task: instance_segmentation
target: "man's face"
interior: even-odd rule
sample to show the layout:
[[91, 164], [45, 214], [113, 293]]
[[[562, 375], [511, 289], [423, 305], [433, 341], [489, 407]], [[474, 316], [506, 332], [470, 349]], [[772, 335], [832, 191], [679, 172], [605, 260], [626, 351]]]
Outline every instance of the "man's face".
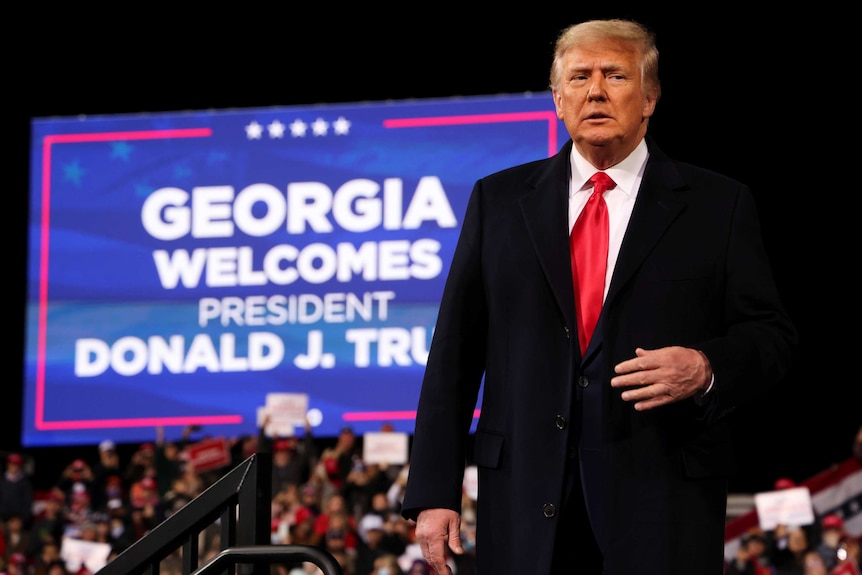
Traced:
[[611, 147], [620, 159], [631, 152], [646, 132], [647, 120], [654, 112], [656, 101], [655, 96], [647, 93], [638, 64], [638, 54], [634, 48], [622, 42], [608, 40], [589, 43], [571, 48], [563, 57], [559, 82], [552, 92], [558, 117], [564, 121], [568, 131], [579, 151], [588, 158], [592, 157], [586, 150], [591, 147]]

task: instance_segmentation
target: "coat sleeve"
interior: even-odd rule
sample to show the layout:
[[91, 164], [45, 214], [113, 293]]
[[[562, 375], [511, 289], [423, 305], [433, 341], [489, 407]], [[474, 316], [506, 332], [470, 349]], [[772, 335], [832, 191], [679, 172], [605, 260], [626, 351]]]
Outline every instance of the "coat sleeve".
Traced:
[[786, 376], [790, 368], [798, 337], [796, 330], [784, 309], [775, 285], [762, 237], [754, 198], [747, 187], [743, 187], [737, 198], [733, 216], [725, 267], [726, 271], [725, 310], [726, 336], [704, 342], [698, 346], [710, 360], [715, 378], [714, 388], [706, 397], [705, 405], [709, 420], [721, 419], [740, 405], [763, 395]]
[[421, 389], [409, 465], [409, 473], [401, 514], [412, 520], [423, 508], [447, 508], [460, 511], [463, 478], [470, 428], [484, 371], [488, 325], [487, 305], [483, 283], [482, 262], [482, 185], [477, 181], [469, 199], [462, 227], [444, 289]]

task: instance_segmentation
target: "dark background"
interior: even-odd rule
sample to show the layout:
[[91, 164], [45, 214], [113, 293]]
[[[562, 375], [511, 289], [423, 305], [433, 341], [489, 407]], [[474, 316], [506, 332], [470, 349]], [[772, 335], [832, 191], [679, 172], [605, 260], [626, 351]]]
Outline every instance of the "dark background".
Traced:
[[[760, 12], [756, 15], [724, 5], [671, 11], [645, 7], [595, 10], [532, 2], [517, 9], [465, 16], [461, 9], [436, 5], [391, 11], [346, 9], [327, 4], [302, 10], [238, 8], [227, 4], [192, 14], [154, 6], [126, 5], [116, 12], [86, 13], [36, 7], [23, 8], [23, 17], [7, 21], [7, 28], [22, 27], [7, 52], [4, 86], [7, 116], [5, 172], [13, 176], [5, 191], [11, 203], [10, 311], [5, 351], [8, 378], [3, 390], [0, 450], [19, 450], [23, 372], [29, 119], [35, 117], [281, 106], [535, 92], [546, 91], [554, 39], [565, 25], [592, 17], [633, 17], [657, 31], [663, 94], [649, 130], [669, 155], [725, 173], [751, 185], [759, 205], [765, 240], [785, 305], [800, 330], [802, 344], [790, 377], [773, 393], [738, 413], [736, 428], [742, 470], [731, 486], [735, 492], [767, 491], [778, 476], [802, 481], [849, 457], [851, 444], [862, 422], [859, 385], [853, 360], [857, 354], [855, 285], [851, 262], [858, 258], [848, 222], [852, 202], [831, 199], [857, 179], [846, 173], [837, 190], [823, 188], [818, 169], [835, 166], [852, 103], [836, 89], [848, 74], [822, 35], [822, 18], [810, 12]], [[36, 461], [36, 472], [52, 481], [73, 457], [95, 458], [95, 445], [75, 448], [22, 449]], [[813, 224], [808, 216], [837, 205], [839, 209]]]

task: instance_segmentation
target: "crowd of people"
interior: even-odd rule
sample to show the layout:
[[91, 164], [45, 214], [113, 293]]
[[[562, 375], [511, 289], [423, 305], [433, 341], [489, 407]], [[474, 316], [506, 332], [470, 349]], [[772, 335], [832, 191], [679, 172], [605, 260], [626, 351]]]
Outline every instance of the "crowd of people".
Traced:
[[[346, 426], [334, 440], [315, 438], [309, 425], [303, 434], [289, 437], [270, 437], [262, 424], [258, 434], [228, 440], [231, 457], [230, 466], [199, 472], [189, 463], [188, 447], [195, 443], [192, 426], [185, 429], [178, 440], [166, 441], [163, 429], [156, 429], [156, 441], [121, 450], [109, 438], [100, 443], [91, 461], [84, 457], [71, 460], [50, 490], [38, 490], [20, 452], [5, 454], [0, 490], [0, 575], [89, 575], [97, 570], [85, 560], [63, 553], [63, 546], [78, 541], [100, 543], [107, 552], [104, 562], [110, 561], [202, 492], [225, 473], [262, 449], [272, 452], [272, 544], [310, 544], [328, 551], [341, 565], [345, 575], [431, 575], [413, 536], [413, 523], [399, 515], [408, 464], [389, 465], [362, 461], [362, 439]], [[200, 535], [201, 565], [221, 552], [219, 526], [214, 524]], [[321, 571], [310, 562], [273, 565], [272, 575], [313, 575]], [[162, 575], [181, 575], [181, 548], [160, 563]], [[451, 559], [454, 572], [469, 573], [469, 555]], [[465, 540], [472, 538], [473, 525], [465, 521]], [[465, 495], [465, 510], [476, 503]], [[121, 457], [122, 450], [132, 454], [125, 461]]]
[[[163, 430], [156, 430], [156, 441], [136, 447], [126, 462], [112, 440], [102, 441], [92, 462], [82, 458], [71, 461], [48, 492], [36, 489], [21, 453], [6, 453], [0, 487], [0, 575], [89, 575], [94, 572], [86, 563], [63, 558], [63, 546], [70, 541], [100, 542], [108, 548], [107, 561], [116, 556], [206, 489], [229, 468], [199, 472], [189, 463], [188, 447], [195, 443], [190, 426], [178, 441], [165, 441]], [[262, 426], [257, 435], [231, 440], [231, 469], [262, 449], [272, 452], [272, 544], [313, 544], [333, 554], [346, 575], [428, 575], [432, 573], [415, 541], [414, 524], [399, 514], [410, 463], [391, 465], [364, 462], [362, 455], [362, 439], [346, 426], [334, 441], [315, 438], [309, 425], [301, 435], [270, 438]], [[779, 526], [773, 530], [753, 529], [744, 536], [736, 555], [728, 560], [724, 575], [859, 575], [859, 539], [848, 536], [841, 516], [829, 514], [806, 526]], [[466, 488], [462, 504], [462, 537], [467, 552], [447, 558], [454, 575], [473, 574], [475, 557], [476, 502]], [[218, 525], [201, 533], [201, 563], [221, 552]], [[310, 562], [273, 565], [272, 575], [320, 575], [320, 570]], [[160, 573], [167, 575], [182, 574], [180, 549], [161, 562]], [[862, 427], [853, 444], [853, 454], [862, 462]], [[774, 488], [786, 488], [788, 479], [779, 479]]]
[[[862, 571], [859, 538], [852, 537], [847, 533], [843, 519], [838, 514], [828, 514], [807, 525], [778, 525], [768, 530], [753, 528], [743, 536], [740, 546], [734, 557], [727, 562], [724, 575], [859, 575]], [[777, 490], [782, 488], [779, 479], [776, 485]]]

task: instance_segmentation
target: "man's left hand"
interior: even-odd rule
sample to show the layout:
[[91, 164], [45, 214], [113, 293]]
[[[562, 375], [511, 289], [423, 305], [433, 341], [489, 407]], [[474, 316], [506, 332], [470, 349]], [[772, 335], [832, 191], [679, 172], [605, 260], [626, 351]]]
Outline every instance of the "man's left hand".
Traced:
[[686, 399], [706, 390], [712, 378], [712, 370], [709, 361], [701, 351], [679, 346], [673, 346], [650, 350], [637, 347], [635, 357], [621, 362], [615, 366], [616, 376], [611, 379], [611, 387], [625, 388], [620, 397], [625, 401], [634, 402], [634, 408], [639, 411], [644, 411]]

